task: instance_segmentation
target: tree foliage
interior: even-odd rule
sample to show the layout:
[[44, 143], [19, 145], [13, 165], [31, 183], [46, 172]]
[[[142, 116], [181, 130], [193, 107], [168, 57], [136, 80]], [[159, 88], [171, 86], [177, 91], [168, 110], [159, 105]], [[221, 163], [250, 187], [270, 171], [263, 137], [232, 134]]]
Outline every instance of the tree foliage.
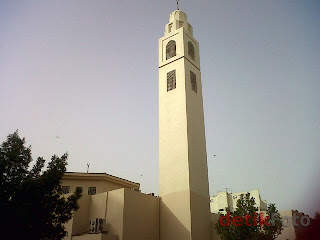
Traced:
[[251, 198], [249, 193], [245, 194], [241, 194], [237, 202], [235, 211], [231, 212], [229, 208], [226, 208], [227, 214], [220, 214], [219, 222], [215, 224], [215, 227], [222, 240], [269, 240], [274, 239], [281, 233], [282, 229], [282, 224], [280, 215], [274, 204], [269, 204], [266, 212], [257, 213], [258, 209], [255, 206], [255, 200], [252, 196]]
[[44, 168], [45, 160], [39, 156], [32, 168], [29, 168], [32, 161], [31, 147], [25, 147], [25, 139], [19, 137], [18, 130], [8, 136], [6, 141], [4, 141], [0, 147], [0, 210], [1, 214], [0, 227], [0, 239], [35, 239], [54, 240], [61, 239], [67, 235], [64, 227], [64, 223], [68, 222], [72, 217], [73, 212], [79, 208], [77, 201], [81, 196], [80, 190], [67, 197], [63, 196], [62, 189], [60, 185], [61, 178], [66, 170], [67, 160], [67, 153], [60, 157], [54, 155], [45, 170]]

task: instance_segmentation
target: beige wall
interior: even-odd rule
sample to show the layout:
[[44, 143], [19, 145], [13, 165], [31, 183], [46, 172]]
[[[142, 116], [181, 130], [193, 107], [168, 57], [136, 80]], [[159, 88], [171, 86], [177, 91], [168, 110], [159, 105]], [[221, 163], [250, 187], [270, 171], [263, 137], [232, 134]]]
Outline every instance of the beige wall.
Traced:
[[86, 195], [88, 194], [88, 188], [91, 187], [96, 187], [96, 192], [99, 193], [100, 193], [121, 188], [124, 187], [119, 184], [112, 183], [102, 180], [90, 180], [74, 179], [68, 180], [70, 179], [63, 179], [61, 185], [64, 186], [70, 186], [70, 192], [74, 192], [76, 187], [83, 187], [83, 194]]
[[64, 239], [63, 237], [63, 240], [71, 240], [72, 238], [72, 230], [73, 222], [73, 218], [65, 224], [64, 225], [65, 229], [67, 233], [67, 235]]
[[160, 199], [160, 239], [183, 239], [183, 240], [191, 238], [191, 223], [190, 200], [190, 190], [182, 191], [164, 195]]
[[[281, 233], [276, 239], [277, 240], [295, 240], [296, 238], [295, 230], [293, 225], [291, 224], [288, 226], [283, 227], [283, 229]], [[292, 210], [287, 210], [285, 211], [280, 211], [280, 215], [281, 217], [285, 216], [292, 217]]]
[[[90, 196], [91, 195], [84, 195], [79, 201], [79, 210], [74, 213], [74, 217], [66, 226], [71, 232], [71, 225], [72, 227], [72, 235], [86, 233], [89, 229], [89, 221], [96, 218], [101, 218], [106, 219], [108, 235], [115, 235], [119, 237], [119, 240], [146, 239], [147, 240], [159, 240], [159, 198], [157, 197], [131, 190], [122, 188], [115, 190]], [[71, 235], [70, 233], [68, 238], [64, 240], [69, 240]], [[76, 237], [76, 239], [84, 239], [82, 238]], [[106, 236], [101, 235], [102, 239]], [[90, 233], [87, 237], [91, 237]]]
[[[189, 189], [189, 177], [188, 154], [187, 126], [186, 107], [185, 82], [185, 76], [184, 63], [183, 58], [159, 69], [159, 197], [170, 193], [183, 191]], [[176, 69], [176, 89], [167, 92], [167, 72]]]
[[[201, 75], [200, 70], [193, 65], [189, 60], [185, 59], [184, 58], [186, 88], [185, 89], [186, 95], [187, 123], [188, 145], [188, 161], [189, 165], [190, 185], [190, 189], [195, 192], [204, 196], [208, 199], [207, 206], [208, 204], [208, 212], [209, 210], [209, 185], [208, 180], [207, 157], [206, 149], [205, 130], [204, 122], [203, 103], [202, 94]], [[196, 74], [197, 88], [197, 94], [193, 91], [191, 86], [190, 71]]]
[[88, 195], [88, 187], [96, 187], [96, 194], [101, 193], [117, 189], [124, 188], [132, 189], [133, 188], [139, 189], [140, 185], [136, 183], [123, 179], [119, 178], [106, 174], [98, 174], [88, 173], [90, 174], [82, 173], [66, 173], [63, 177], [61, 182], [61, 186], [70, 186], [70, 191], [71, 193], [75, 191], [76, 187], [83, 187], [83, 195]]
[[89, 231], [89, 221], [96, 218], [101, 218], [106, 219], [106, 214], [107, 202], [108, 192], [98, 194], [90, 196], [91, 195], [83, 195], [78, 201], [79, 207], [78, 211], [74, 212], [73, 217], [65, 226], [68, 233], [68, 237], [63, 240], [70, 240], [72, 235], [82, 234]]
[[[105, 219], [106, 216], [108, 193], [107, 191], [124, 188], [130, 189], [132, 188], [139, 189], [140, 185], [136, 183], [123, 179], [112, 176], [107, 174], [65, 173], [63, 177], [61, 182], [61, 186], [70, 186], [70, 193], [65, 195], [65, 197], [69, 196], [73, 192], [75, 191], [76, 187], [83, 187], [83, 193], [81, 198], [78, 202], [80, 207], [80, 209], [74, 213], [72, 220], [68, 222], [65, 226], [68, 232], [68, 236], [65, 240], [71, 240], [71, 234], [78, 234], [86, 232], [89, 230], [89, 221], [95, 218], [101, 218]], [[96, 195], [88, 196], [88, 187], [96, 187]]]
[[108, 192], [103, 192], [105, 193], [102, 193], [94, 195], [91, 196], [91, 199], [89, 211], [89, 220], [96, 219], [94, 218], [99, 218], [106, 219], [107, 203], [108, 196]]
[[107, 234], [86, 234], [84, 235], [79, 236], [75, 236], [71, 239], [74, 240], [117, 240], [119, 239], [118, 236]]
[[[73, 216], [71, 220], [67, 222], [64, 226], [67, 232], [67, 236], [63, 239], [66, 240], [70, 240], [72, 239], [72, 235], [87, 232], [89, 228], [89, 208], [91, 200], [91, 196], [85, 195], [78, 200], [79, 208], [76, 212], [73, 213]], [[64, 195], [64, 197], [68, 198], [71, 194], [72, 193]]]
[[120, 240], [124, 239], [123, 238], [123, 228], [124, 218], [123, 220], [124, 212], [124, 193], [125, 189], [119, 189], [117, 190], [111, 191], [108, 193], [107, 214], [106, 218], [107, 224], [107, 228], [110, 234], [117, 235], [118, 235]]
[[218, 236], [217, 231], [215, 227], [215, 224], [218, 223], [220, 216], [219, 214], [211, 213], [211, 224], [212, 236], [212, 240], [219, 240], [221, 239], [219, 235]]
[[[210, 209], [212, 213], [216, 213], [220, 212], [225, 213], [225, 208], [229, 207], [230, 211], [234, 211], [236, 208], [237, 201], [240, 197], [241, 194], [245, 194], [244, 195], [248, 192], [250, 193], [250, 197], [254, 197], [255, 199], [255, 207], [257, 207], [259, 212], [260, 211], [266, 211], [267, 209], [267, 202], [266, 200], [262, 200], [258, 189], [254, 190], [250, 190], [252, 191], [233, 193], [227, 193], [226, 191], [220, 192], [217, 193], [217, 195], [210, 198]], [[219, 209], [223, 209], [223, 211], [219, 211]]]
[[[169, 25], [167, 25], [165, 35], [159, 41], [159, 196], [161, 197], [160, 212], [160, 237], [162, 240], [185, 239], [210, 239], [210, 224], [209, 191], [205, 135], [203, 109], [202, 89], [200, 67], [199, 43], [192, 37], [192, 28], [188, 22], [186, 14], [180, 11], [174, 11], [170, 16]], [[167, 73], [173, 70], [176, 70], [176, 88], [167, 92]], [[166, 44], [173, 39], [176, 43], [176, 56], [166, 60]], [[191, 85], [190, 70], [196, 75], [197, 87], [197, 94], [193, 91]], [[193, 43], [195, 50], [195, 61], [188, 56], [188, 41]]]
[[[295, 240], [297, 235], [300, 234], [304, 233], [308, 228], [309, 227], [305, 225], [306, 223], [306, 219], [304, 218], [309, 218], [309, 224], [314, 220], [307, 215], [303, 213], [296, 210], [287, 210], [283, 211], [279, 211], [280, 215], [283, 219], [283, 223], [284, 225], [282, 233], [275, 239], [278, 240]], [[289, 226], [286, 225], [288, 225], [287, 221], [288, 220], [283, 217], [289, 217], [290, 219]], [[295, 219], [295, 225], [297, 226], [292, 225], [294, 224], [294, 217]], [[301, 223], [302, 220], [302, 225]]]
[[89, 230], [89, 209], [91, 200], [91, 196], [85, 195], [83, 195], [78, 201], [78, 203], [80, 207], [73, 215], [72, 234], [78, 234], [86, 232]]
[[210, 218], [209, 201], [209, 197], [203, 196], [203, 194], [200, 194], [196, 192], [191, 191], [190, 202], [191, 200], [191, 217], [192, 223], [191, 228], [192, 240], [196, 240], [200, 239], [207, 240], [211, 239], [211, 223]]
[[123, 240], [141, 239], [146, 240], [159, 240], [159, 198], [157, 197], [126, 189], [125, 190], [124, 213], [124, 223]]
[[158, 209], [159, 201], [157, 197], [126, 189], [120, 189], [109, 192], [108, 196], [107, 215], [107, 223], [110, 234], [118, 235], [120, 240], [144, 239], [149, 240], [159, 240], [159, 214]]

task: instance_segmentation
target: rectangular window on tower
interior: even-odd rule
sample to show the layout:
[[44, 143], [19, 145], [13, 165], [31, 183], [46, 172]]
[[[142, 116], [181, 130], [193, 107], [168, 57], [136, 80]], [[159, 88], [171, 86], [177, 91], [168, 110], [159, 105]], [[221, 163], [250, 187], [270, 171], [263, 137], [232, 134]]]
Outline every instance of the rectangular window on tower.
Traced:
[[172, 90], [176, 88], [176, 70], [173, 70], [167, 73], [167, 91], [168, 91]]
[[197, 86], [196, 75], [191, 71], [190, 70], [190, 75], [192, 90], [195, 91], [197, 94]]

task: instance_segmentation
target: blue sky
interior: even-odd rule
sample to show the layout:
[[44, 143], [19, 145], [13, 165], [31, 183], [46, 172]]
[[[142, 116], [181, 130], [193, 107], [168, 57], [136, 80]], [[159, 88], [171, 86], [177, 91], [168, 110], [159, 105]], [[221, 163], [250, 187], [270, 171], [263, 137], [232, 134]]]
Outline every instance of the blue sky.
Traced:
[[[0, 1], [0, 140], [4, 141], [7, 135], [17, 129], [32, 147], [34, 157], [42, 156], [49, 160], [52, 155], [69, 152], [69, 171], [85, 171], [88, 162], [91, 172], [104, 172], [142, 183], [142, 191], [158, 193], [158, 39], [162, 36], [170, 13], [176, 9], [175, 1], [62, 1]], [[320, 4], [316, 1], [226, 1], [181, 1], [180, 8], [187, 13], [189, 21], [194, 28], [194, 35], [200, 44], [202, 79], [210, 187], [210, 196], [225, 188], [231, 188], [233, 192], [260, 189], [262, 198], [275, 203], [280, 210], [295, 209], [314, 215], [315, 210], [320, 210], [319, 200], [320, 162], [320, 80]]]

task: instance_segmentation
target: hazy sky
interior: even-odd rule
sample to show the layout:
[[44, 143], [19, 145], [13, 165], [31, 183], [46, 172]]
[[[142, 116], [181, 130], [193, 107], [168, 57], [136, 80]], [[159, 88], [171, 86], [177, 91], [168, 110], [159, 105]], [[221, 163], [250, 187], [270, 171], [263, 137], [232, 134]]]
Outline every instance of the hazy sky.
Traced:
[[[17, 129], [32, 147], [33, 157], [42, 156], [49, 160], [52, 155], [69, 151], [69, 162], [68, 171], [86, 171], [87, 163], [91, 163], [89, 172], [104, 172], [141, 183], [142, 191], [158, 193], [158, 39], [162, 37], [169, 15], [176, 8], [174, 0], [156, 1], [79, 1], [22, 1], [0, 1], [0, 142]], [[194, 28], [194, 35], [200, 44], [201, 63], [210, 188], [210, 196], [223, 188], [231, 188], [233, 192], [244, 191], [259, 188], [263, 199], [275, 203], [279, 209], [295, 209], [314, 215], [315, 210], [320, 210], [320, 52], [320, 1], [260, 1], [236, 0], [232, 1], [186, 0], [181, 2], [181, 9], [188, 14], [188, 19]]]

